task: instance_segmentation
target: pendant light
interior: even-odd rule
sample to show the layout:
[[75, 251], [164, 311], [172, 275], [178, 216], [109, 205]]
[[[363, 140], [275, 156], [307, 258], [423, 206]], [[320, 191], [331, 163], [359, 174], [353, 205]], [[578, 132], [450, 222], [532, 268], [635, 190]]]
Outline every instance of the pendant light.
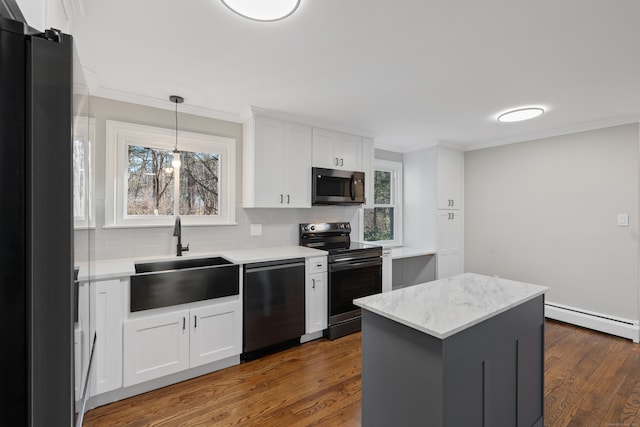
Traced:
[[181, 165], [181, 154], [177, 147], [178, 141], [178, 111], [177, 113], [178, 104], [184, 102], [184, 98], [180, 96], [172, 95], [169, 98], [171, 102], [175, 102], [175, 144], [174, 151], [171, 153], [173, 158], [171, 163], [173, 168], [178, 169]]
[[241, 16], [252, 20], [266, 22], [278, 21], [287, 17], [294, 13], [299, 6], [301, 0], [221, 0], [223, 4], [235, 13]]

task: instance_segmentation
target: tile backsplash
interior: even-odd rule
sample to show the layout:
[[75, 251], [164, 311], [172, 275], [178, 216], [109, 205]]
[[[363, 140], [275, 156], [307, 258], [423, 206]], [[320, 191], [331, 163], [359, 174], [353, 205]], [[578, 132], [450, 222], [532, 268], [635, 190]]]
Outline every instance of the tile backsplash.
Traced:
[[[298, 223], [323, 222], [350, 221], [353, 229], [352, 240], [358, 240], [359, 220], [358, 207], [323, 206], [306, 209], [245, 209], [238, 205], [236, 212], [237, 225], [219, 226], [182, 226], [182, 241], [184, 245], [189, 244], [191, 253], [212, 252], [221, 250], [292, 245], [298, 245]], [[173, 235], [173, 226], [148, 228], [103, 228], [99, 226], [90, 230], [77, 230], [75, 234], [75, 262], [85, 262], [91, 260], [100, 260], [173, 255], [175, 251], [176, 239]], [[251, 224], [262, 224], [262, 234], [258, 236], [251, 236]], [[104, 212], [102, 201], [97, 201], [97, 212]], [[98, 218], [97, 224], [105, 223]]]

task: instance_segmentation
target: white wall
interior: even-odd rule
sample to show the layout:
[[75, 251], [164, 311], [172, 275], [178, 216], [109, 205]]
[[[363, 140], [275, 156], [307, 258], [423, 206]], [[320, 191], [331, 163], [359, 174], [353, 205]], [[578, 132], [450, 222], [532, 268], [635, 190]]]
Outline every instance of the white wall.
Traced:
[[[607, 315], [633, 320], [638, 320], [638, 219], [638, 160], [639, 126], [633, 124], [480, 150], [465, 152], [465, 271], [491, 275], [549, 286], [547, 301]], [[630, 227], [617, 227], [616, 218], [618, 213], [629, 213]]]
[[[298, 223], [310, 222], [350, 221], [355, 229], [359, 229], [357, 208], [337, 206], [315, 207], [308, 209], [245, 209], [241, 207], [242, 175], [242, 128], [241, 124], [180, 113], [179, 120], [180, 130], [230, 137], [237, 140], [237, 160], [236, 177], [237, 201], [236, 218], [238, 226], [183, 227], [183, 245], [189, 243], [191, 252], [216, 251], [226, 249], [289, 245], [298, 245]], [[75, 232], [76, 262], [91, 260], [112, 259], [147, 256], [161, 256], [174, 254], [176, 238], [172, 236], [173, 227], [112, 229], [102, 229], [105, 222], [105, 120], [115, 120], [173, 129], [175, 125], [174, 110], [165, 110], [91, 96], [90, 106], [96, 125], [95, 197], [96, 201], [96, 229], [88, 232]], [[250, 224], [262, 224], [262, 236], [250, 236]]]

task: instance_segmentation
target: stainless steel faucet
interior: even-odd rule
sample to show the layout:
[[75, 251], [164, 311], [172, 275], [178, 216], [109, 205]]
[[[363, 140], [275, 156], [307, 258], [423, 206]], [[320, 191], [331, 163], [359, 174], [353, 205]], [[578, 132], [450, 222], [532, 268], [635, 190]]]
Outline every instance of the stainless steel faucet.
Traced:
[[176, 255], [178, 256], [182, 256], [182, 252], [188, 251], [189, 249], [189, 244], [185, 247], [182, 246], [181, 237], [181, 220], [179, 215], [176, 215], [175, 223], [174, 227], [173, 236], [177, 236], [178, 237], [177, 244], [177, 248]]

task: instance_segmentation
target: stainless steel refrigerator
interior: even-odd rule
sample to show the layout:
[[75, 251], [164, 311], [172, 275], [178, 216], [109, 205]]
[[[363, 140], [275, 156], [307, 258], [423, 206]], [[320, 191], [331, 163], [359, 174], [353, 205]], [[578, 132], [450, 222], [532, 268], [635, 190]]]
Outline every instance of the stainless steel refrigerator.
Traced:
[[0, 352], [0, 381], [2, 392], [0, 403], [0, 426], [69, 426], [73, 424], [73, 386], [72, 333], [73, 329], [72, 200], [72, 37], [53, 30], [38, 34], [21, 22], [7, 18], [10, 12], [4, 0], [0, 4], [0, 322], [2, 333]]

